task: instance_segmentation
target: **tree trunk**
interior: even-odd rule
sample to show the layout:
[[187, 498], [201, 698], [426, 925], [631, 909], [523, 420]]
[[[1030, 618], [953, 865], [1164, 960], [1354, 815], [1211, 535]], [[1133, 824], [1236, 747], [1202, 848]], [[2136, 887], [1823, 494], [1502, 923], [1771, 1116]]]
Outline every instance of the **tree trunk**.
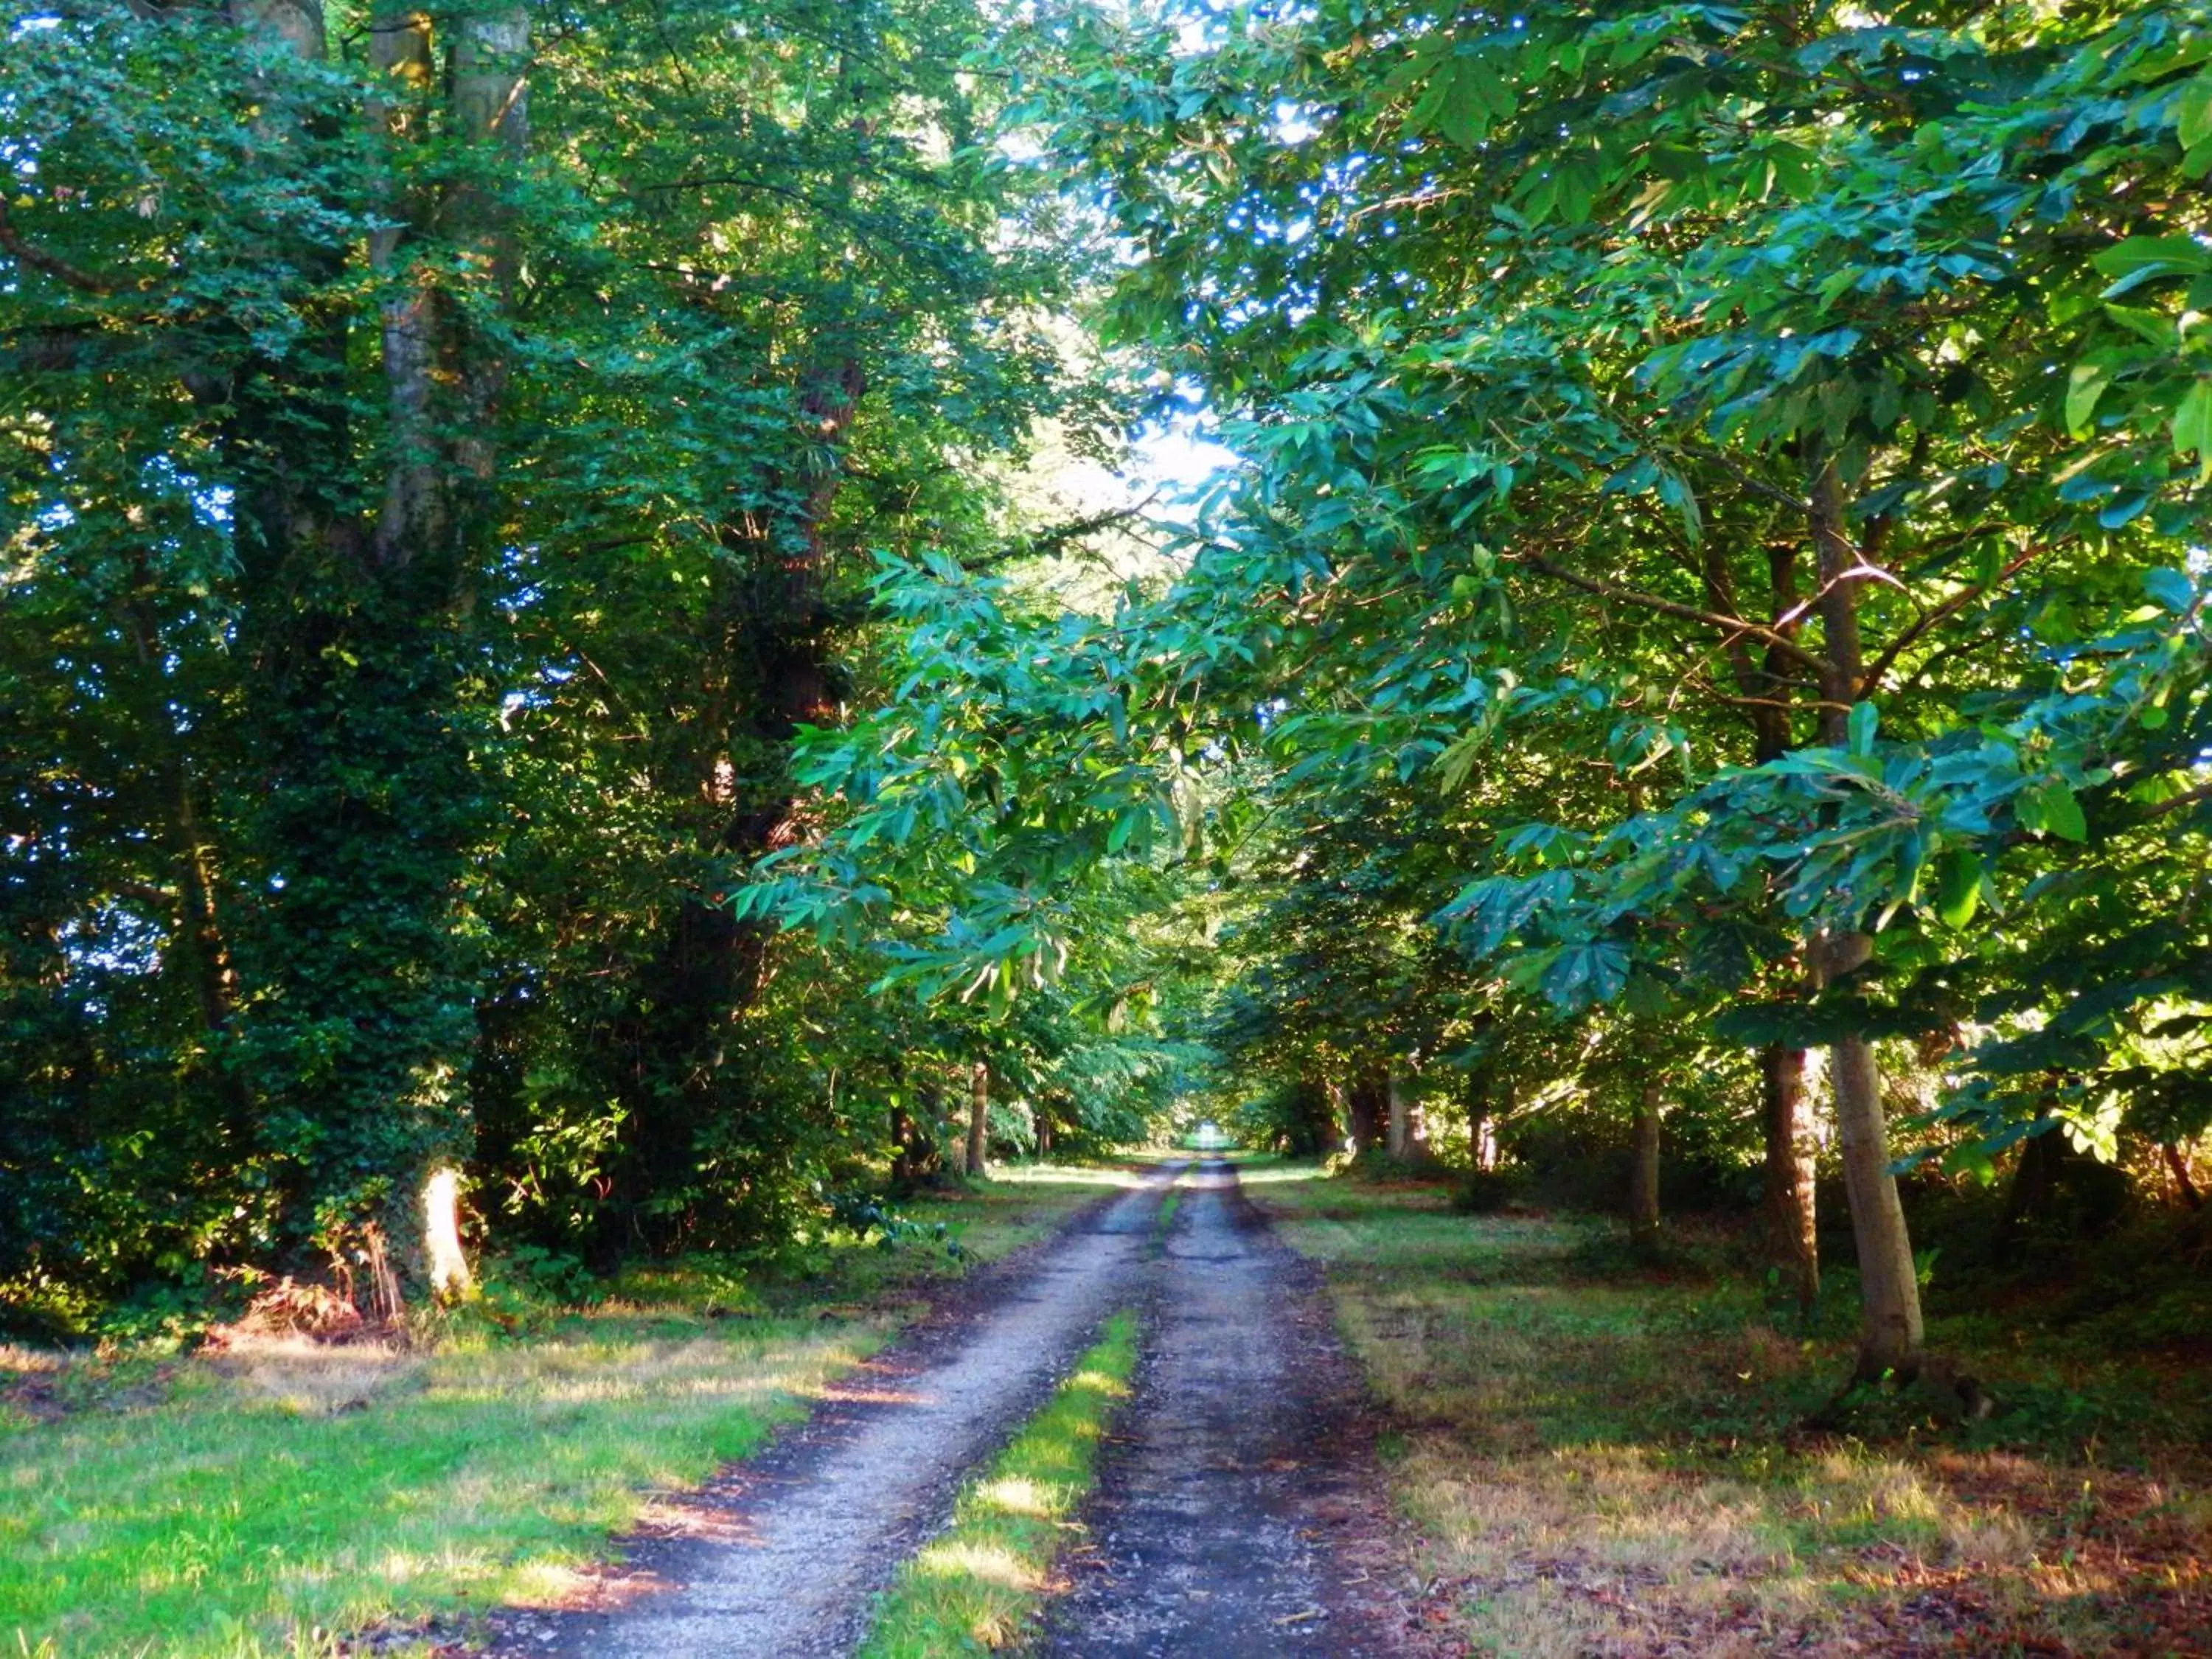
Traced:
[[1659, 1083], [1655, 1079], [1644, 1084], [1634, 1121], [1628, 1210], [1632, 1243], [1638, 1251], [1650, 1251], [1657, 1246], [1661, 1231], [1659, 1176], [1662, 1133], [1662, 1095]]
[[1414, 1146], [1412, 1109], [1403, 1080], [1394, 1070], [1388, 1077], [1386, 1086], [1388, 1116], [1387, 1149], [1390, 1158], [1401, 1163], [1410, 1162], [1413, 1155]]
[[1496, 1151], [1491, 1114], [1492, 1076], [1486, 1065], [1469, 1073], [1467, 1097], [1470, 1167], [1478, 1172], [1494, 1169]]
[[[800, 726], [829, 724], [831, 623], [824, 596], [829, 564], [827, 520], [842, 474], [840, 451], [866, 383], [858, 364], [842, 360], [805, 376], [794, 403], [803, 463], [766, 468], [746, 495], [787, 506], [732, 511], [716, 528], [722, 551], [697, 636], [703, 690], [683, 726], [685, 763], [670, 768], [684, 789], [684, 810], [693, 833], [696, 876], [676, 902], [657, 958], [637, 975], [632, 1024], [653, 1063], [623, 1079], [626, 1116], [617, 1186], [632, 1211], [646, 1209], [669, 1171], [688, 1166], [702, 1132], [744, 1107], [746, 1080], [725, 1067], [732, 1022], [759, 994], [772, 929], [732, 916], [726, 884], [742, 878], [755, 860], [792, 842], [797, 793], [786, 769], [789, 747]], [[964, 1141], [951, 1140], [929, 1152], [930, 1171], [963, 1155]]]
[[473, 1288], [474, 1281], [460, 1237], [459, 1207], [459, 1171], [449, 1166], [434, 1170], [422, 1187], [423, 1219], [422, 1231], [428, 1279], [434, 1296], [443, 1301], [459, 1300]]
[[[1911, 1239], [1890, 1164], [1877, 1059], [1871, 1040], [1858, 1032], [1838, 1036], [1830, 1051], [1837, 1123], [1862, 1284], [1863, 1321], [1858, 1369], [1862, 1376], [1911, 1373], [1917, 1368], [1924, 1336]], [[1848, 712], [1864, 688], [1856, 607], [1858, 554], [1847, 537], [1841, 483], [1832, 459], [1818, 453], [1812, 482], [1810, 526], [1815, 548], [1824, 637], [1820, 724], [1823, 743], [1839, 748], [1848, 742]], [[1814, 969], [1823, 984], [1833, 985], [1858, 972], [1871, 957], [1873, 941], [1865, 933], [1847, 929], [1821, 935], [1814, 944]]]
[[[341, 256], [319, 247], [267, 249], [267, 269], [302, 272], [312, 301], [309, 332], [286, 353], [246, 359], [224, 397], [235, 544], [246, 599], [237, 635], [248, 669], [239, 716], [250, 745], [250, 843], [260, 915], [235, 940], [242, 1053], [257, 1096], [256, 1126], [299, 1234], [334, 1250], [366, 1249], [416, 1285], [463, 1283], [457, 1211], [436, 1178], [468, 1154], [471, 1134], [462, 1077], [476, 1030], [477, 967], [456, 912], [466, 852], [482, 829], [482, 803], [454, 702], [472, 656], [461, 623], [465, 591], [498, 533], [494, 471], [504, 359], [450, 288], [489, 274], [498, 305], [513, 272], [512, 228], [491, 181], [511, 177], [525, 137], [526, 13], [511, 4], [433, 23], [419, 11], [379, 5], [368, 19], [372, 62], [386, 74], [368, 107], [387, 147], [387, 218], [371, 250], [387, 306], [380, 319], [386, 428], [379, 444], [354, 431], [349, 302], [335, 299]], [[328, 56], [322, 7], [310, 0], [230, 0], [229, 21], [305, 61]], [[360, 489], [362, 456], [380, 459], [383, 485]], [[365, 943], [336, 959], [327, 942], [343, 937]]]
[[2201, 1211], [2204, 1206], [2204, 1197], [2194, 1183], [2188, 1164], [2179, 1146], [2173, 1143], [2165, 1141], [2160, 1146], [2162, 1158], [2176, 1184], [2177, 1191], [2187, 1207], [2192, 1211]]
[[1354, 1157], [1363, 1156], [1378, 1146], [1388, 1111], [1388, 1088], [1382, 1073], [1366, 1073], [1356, 1079], [1347, 1092], [1348, 1124], [1350, 1149]]
[[[1838, 1036], [1831, 1048], [1836, 1117], [1862, 1287], [1863, 1320], [1858, 1372], [1869, 1379], [1891, 1372], [1909, 1376], [1917, 1366], [1924, 1338], [1917, 1281], [1908, 1230], [1891, 1164], [1875, 1051], [1869, 1038], [1856, 1033]], [[1830, 982], [1846, 978], [1869, 959], [1872, 941], [1863, 933], [1830, 934], [1822, 943], [1826, 977]]]
[[1763, 1213], [1770, 1256], [1789, 1281], [1802, 1310], [1809, 1312], [1817, 1300], [1820, 1281], [1815, 1206], [1816, 1146], [1811, 1130], [1804, 1079], [1805, 1052], [1775, 1042], [1761, 1051], [1765, 1166]]
[[2061, 1133], [2053, 1126], [2023, 1139], [1998, 1226], [1997, 1244], [2000, 1255], [2008, 1261], [2016, 1261], [2021, 1253], [2023, 1231], [2027, 1224], [2046, 1217], [2057, 1190], [2064, 1151]]
[[[1801, 1308], [1809, 1312], [1817, 1299], [1820, 1281], [1814, 1185], [1816, 1149], [1812, 1140], [1803, 1083], [1804, 1052], [1776, 1042], [1762, 1048], [1763, 1212], [1768, 1255], [1791, 1285]], [[1796, 569], [1801, 556], [1798, 547], [1785, 538], [1767, 548], [1769, 623], [1780, 633], [1758, 658], [1741, 635], [1730, 638], [1724, 649], [1752, 730], [1753, 765], [1762, 765], [1779, 758], [1791, 749], [1795, 670], [1780, 641], [1797, 634], [1800, 624], [1785, 620], [1799, 613]], [[1740, 616], [1730, 569], [1722, 541], [1717, 537], [1707, 541], [1703, 571], [1707, 593], [1717, 611]]]
[[977, 1060], [970, 1067], [970, 1099], [966, 1145], [966, 1171], [970, 1176], [981, 1177], [987, 1175], [987, 1146], [989, 1098], [988, 1091], [989, 1071], [986, 1063]]

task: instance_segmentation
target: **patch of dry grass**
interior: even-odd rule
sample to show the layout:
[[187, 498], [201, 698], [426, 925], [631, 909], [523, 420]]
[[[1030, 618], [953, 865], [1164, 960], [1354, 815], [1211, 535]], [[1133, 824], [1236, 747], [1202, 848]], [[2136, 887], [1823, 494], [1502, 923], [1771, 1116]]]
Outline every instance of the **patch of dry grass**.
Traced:
[[1375, 1186], [1282, 1170], [1252, 1185], [1293, 1245], [1326, 1263], [1343, 1330], [1401, 1428], [1393, 1473], [1400, 1502], [1425, 1539], [1429, 1570], [1476, 1651], [1525, 1656], [1972, 1651], [2182, 1653], [2212, 1650], [2212, 1517], [2195, 1461], [2136, 1471], [2101, 1466], [2055, 1447], [2031, 1455], [1954, 1443], [1925, 1431], [1881, 1446], [1804, 1435], [1796, 1425], [1849, 1364], [1839, 1344], [1785, 1335], [1768, 1321], [1755, 1287], [1722, 1278], [1604, 1270], [1606, 1223], [1456, 1215], [1435, 1186]]

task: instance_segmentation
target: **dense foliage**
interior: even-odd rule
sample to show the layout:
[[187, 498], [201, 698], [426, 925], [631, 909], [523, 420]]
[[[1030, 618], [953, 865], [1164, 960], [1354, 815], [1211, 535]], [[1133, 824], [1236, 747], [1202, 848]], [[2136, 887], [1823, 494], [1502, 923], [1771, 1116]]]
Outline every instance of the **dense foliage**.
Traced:
[[[465, 1160], [484, 1226], [597, 1256], [781, 1237], [840, 1189], [920, 1177], [960, 1148], [1122, 1138], [1205, 1085], [1254, 1131], [1309, 1150], [1352, 1142], [1492, 1169], [1619, 1151], [1641, 1229], [1656, 1226], [1661, 1134], [1720, 1197], [1757, 1185], [1777, 1268], [1815, 1296], [1822, 1172], [1848, 1191], [1871, 1371], [1917, 1364], [1919, 1278], [1897, 1181], [2013, 1179], [2028, 1207], [2063, 1146], [2125, 1164], [2142, 1194], [2197, 1202], [2212, 963], [2203, 890], [2212, 811], [2203, 503], [2212, 477], [2212, 19], [2200, 3], [1725, 6], [1598, 0], [1534, 14], [1413, 1], [998, 9], [945, 0], [401, 9], [239, 0], [229, 8], [18, 4], [0, 79], [11, 181], [0, 219], [6, 562], [0, 701], [7, 709], [0, 1279], [59, 1310], [162, 1274], [410, 1243], [423, 1176]], [[1005, 482], [1048, 429], [1107, 438], [1196, 410], [1237, 457], [1155, 565], [1105, 593], [1052, 560], [1093, 526], [1025, 520]], [[1002, 1103], [963, 1139], [975, 1085]]]
[[1149, 1029], [1036, 1005], [1015, 1028], [863, 994], [878, 970], [856, 955], [781, 950], [725, 903], [751, 858], [806, 831], [787, 748], [875, 683], [865, 577], [878, 558], [1004, 559], [1029, 532], [1001, 484], [1046, 418], [1090, 428], [1080, 356], [1046, 331], [1072, 275], [1058, 213], [988, 142], [997, 100], [978, 10], [958, 1], [418, 8], [241, 1], [234, 5], [15, 4], [0, 15], [0, 1281], [25, 1316], [68, 1327], [132, 1286], [279, 1263], [415, 1273], [425, 1174], [465, 1162], [485, 1230], [589, 1255], [774, 1241], [844, 1185], [878, 1182], [895, 1132], [927, 1163], [974, 1064], [992, 1064], [1030, 1104], [1005, 1131], [1126, 1134], [1164, 1059]]
[[[1259, 962], [1227, 1014], [1247, 1053], [1272, 1022], [1289, 1120], [1352, 1073], [1455, 1059], [1475, 1125], [1498, 1082], [1626, 1051], [1674, 1093], [1755, 1048], [1776, 1251], [1812, 1293], [1814, 1168], [1826, 1123], [1807, 1093], [1807, 1048], [1826, 1048], [1875, 1370], [1915, 1361], [1918, 1273], [1899, 1205], [1887, 1115], [1906, 1104], [1964, 1127], [1951, 1167], [1986, 1175], [2008, 1147], [2057, 1133], [2105, 1155], [2159, 1147], [2184, 1194], [2196, 1195], [2181, 1146], [2203, 1132], [2209, 653], [2199, 532], [2212, 459], [2203, 174], [2212, 161], [2212, 23], [2197, 6], [1590, 6], [1535, 14], [1338, 1], [1132, 19], [1078, 8], [1042, 20], [1024, 107], [1133, 253], [1103, 312], [1105, 333], [1157, 363], [1169, 398], [1202, 399], [1244, 463], [1202, 519], [1173, 591], [1024, 647], [985, 586], [910, 575], [900, 593], [927, 648], [896, 708], [815, 762], [860, 809], [781, 896], [797, 915], [836, 915], [873, 897], [906, 801], [962, 799], [968, 893], [934, 947], [945, 977], [1007, 972], [1059, 948], [1058, 860], [1121, 856], [1171, 823], [1186, 856], [1266, 820], [1281, 895], [1254, 920]], [[1050, 747], [1026, 743], [1020, 795], [961, 793], [979, 696], [1000, 723], [1051, 716]], [[1203, 824], [1176, 811], [1194, 756], [1233, 780], [1231, 803]], [[1654, 1146], [1664, 1101], [1627, 1089]]]

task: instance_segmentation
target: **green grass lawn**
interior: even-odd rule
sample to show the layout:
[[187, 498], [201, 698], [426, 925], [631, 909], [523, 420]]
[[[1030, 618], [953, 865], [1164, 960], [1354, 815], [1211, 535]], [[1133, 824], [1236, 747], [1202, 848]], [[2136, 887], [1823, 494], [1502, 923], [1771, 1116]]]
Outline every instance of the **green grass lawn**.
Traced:
[[1688, 1253], [1667, 1269], [1638, 1267], [1607, 1221], [1455, 1214], [1440, 1184], [1324, 1179], [1311, 1167], [1279, 1166], [1244, 1177], [1293, 1246], [1325, 1264], [1343, 1330], [1400, 1428], [1389, 1443], [1397, 1498], [1419, 1530], [1454, 1626], [1478, 1651], [1520, 1656], [1802, 1651], [2197, 1652], [2212, 1642], [2212, 1499], [2203, 1450], [2212, 1399], [2179, 1368], [2075, 1352], [2055, 1333], [1993, 1328], [1987, 1314], [1931, 1319], [1931, 1341], [1973, 1364], [2009, 1408], [1973, 1428], [1942, 1427], [1899, 1401], [1860, 1438], [1810, 1436], [1797, 1427], [1850, 1370], [1850, 1288], [1842, 1274], [1809, 1334], [1765, 1305], [1764, 1285]]
[[1048, 1595], [1052, 1565], [1077, 1534], [1073, 1517], [1093, 1483], [1097, 1450], [1114, 1415], [1128, 1394], [1139, 1353], [1137, 1320], [1126, 1311], [1109, 1321], [1100, 1341], [1079, 1360], [1073, 1373], [983, 1474], [963, 1488], [957, 1502], [953, 1524], [905, 1564], [881, 1601], [858, 1659], [949, 1659], [950, 1656], [1012, 1648], [1030, 1634]]
[[[427, 1350], [252, 1341], [228, 1354], [168, 1360], [143, 1352], [70, 1357], [0, 1347], [0, 1650], [76, 1656], [249, 1656], [331, 1652], [341, 1637], [380, 1625], [453, 1626], [472, 1609], [556, 1597], [656, 1492], [696, 1483], [722, 1461], [744, 1455], [896, 1328], [898, 1297], [960, 1266], [938, 1249], [879, 1249], [827, 1240], [779, 1271], [699, 1262], [628, 1274], [612, 1301], [559, 1312], [494, 1285], [481, 1311], [456, 1317]], [[1036, 1239], [1122, 1178], [1110, 1171], [1011, 1170], [981, 1189], [906, 1206], [916, 1220], [944, 1222], [975, 1260], [990, 1260]]]

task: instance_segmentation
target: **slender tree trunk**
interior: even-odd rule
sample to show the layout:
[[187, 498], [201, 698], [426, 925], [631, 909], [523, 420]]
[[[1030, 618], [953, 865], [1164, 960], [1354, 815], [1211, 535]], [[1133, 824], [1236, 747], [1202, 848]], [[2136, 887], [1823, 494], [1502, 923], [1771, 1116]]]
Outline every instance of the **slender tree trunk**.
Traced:
[[[1775, 1266], [1788, 1277], [1802, 1309], [1809, 1310], [1817, 1299], [1820, 1279], [1815, 1204], [1815, 1158], [1803, 1081], [1804, 1052], [1777, 1042], [1760, 1050], [1764, 1151], [1763, 1209], [1767, 1251]], [[1770, 643], [1763, 656], [1755, 658], [1747, 641], [1739, 636], [1729, 641], [1725, 652], [1752, 726], [1753, 764], [1765, 764], [1785, 755], [1792, 745], [1793, 667], [1778, 643]], [[1784, 539], [1768, 548], [1768, 601], [1773, 626], [1793, 636], [1799, 626], [1784, 620], [1797, 611], [1797, 546]], [[1704, 569], [1708, 598], [1723, 614], [1740, 615], [1730, 569], [1722, 542], [1716, 537], [1707, 542]]]
[[1492, 1079], [1486, 1065], [1473, 1071], [1469, 1075], [1467, 1093], [1468, 1151], [1471, 1170], [1480, 1172], [1494, 1167], [1494, 1143], [1491, 1130], [1490, 1097]]
[[1659, 1083], [1654, 1079], [1644, 1084], [1634, 1120], [1628, 1211], [1632, 1244], [1641, 1252], [1656, 1249], [1662, 1231], [1659, 1183], [1662, 1136], [1662, 1093]]
[[921, 1174], [916, 1126], [907, 1104], [908, 1073], [903, 1060], [895, 1056], [888, 1067], [891, 1103], [889, 1108], [887, 1127], [891, 1146], [890, 1177], [895, 1188], [905, 1188], [916, 1182]]
[[[1832, 1050], [1838, 1127], [1861, 1278], [1864, 1318], [1859, 1370], [1863, 1376], [1909, 1372], [1917, 1364], [1924, 1337], [1915, 1264], [1902, 1205], [1893, 1174], [1874, 1047], [1864, 1036], [1852, 1035], [1838, 1038]], [[1847, 933], [1839, 939], [1854, 949], [1863, 936]]]
[[970, 1067], [970, 1101], [967, 1132], [967, 1174], [979, 1177], [987, 1175], [987, 1148], [989, 1098], [989, 1073], [987, 1063], [977, 1060]]
[[[1834, 1041], [1831, 1058], [1837, 1123], [1862, 1284], [1863, 1320], [1859, 1368], [1862, 1376], [1913, 1372], [1919, 1362], [1924, 1334], [1911, 1239], [1891, 1164], [1877, 1057], [1872, 1042], [1862, 1033], [1849, 1033]], [[1864, 689], [1856, 608], [1858, 553], [1847, 537], [1841, 483], [1832, 459], [1821, 454], [1813, 475], [1811, 528], [1816, 552], [1824, 639], [1820, 726], [1824, 742], [1839, 747], [1848, 740], [1848, 711]], [[1825, 985], [1846, 981], [1870, 960], [1874, 941], [1863, 932], [1848, 929], [1825, 935], [1814, 943], [1815, 968]]]
[[2166, 1141], [2160, 1146], [2162, 1158], [2176, 1184], [2177, 1192], [2189, 1209], [2197, 1212], [2204, 1207], [2204, 1197], [2194, 1182], [2186, 1160], [2177, 1145]]
[[1387, 1079], [1388, 1131], [1387, 1147], [1390, 1158], [1401, 1163], [1412, 1161], [1414, 1148], [1411, 1106], [1402, 1077], [1394, 1070]]
[[1769, 1254], [1790, 1280], [1801, 1309], [1808, 1312], [1818, 1298], [1820, 1279], [1814, 1199], [1817, 1148], [1811, 1130], [1804, 1079], [1806, 1053], [1776, 1042], [1761, 1050], [1765, 1172], [1763, 1211]]

